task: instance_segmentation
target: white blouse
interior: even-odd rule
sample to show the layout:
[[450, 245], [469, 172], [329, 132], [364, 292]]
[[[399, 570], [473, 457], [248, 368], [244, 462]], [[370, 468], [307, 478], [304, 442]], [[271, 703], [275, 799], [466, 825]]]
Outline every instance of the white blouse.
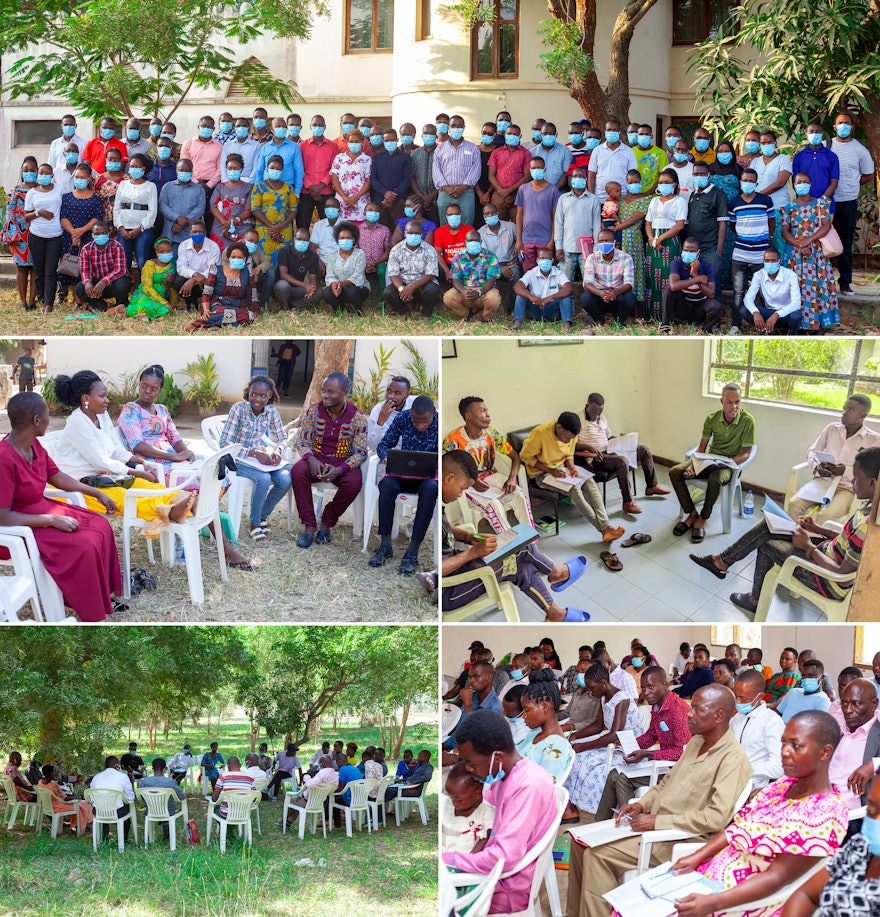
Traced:
[[687, 220], [687, 209], [685, 203], [679, 195], [665, 202], [657, 195], [650, 202], [646, 216], [646, 222], [651, 223], [652, 230], [656, 231], [665, 232], [673, 227], [676, 222]]
[[[127, 179], [119, 183], [115, 196], [113, 212], [113, 222], [116, 227], [128, 229], [134, 229], [140, 226], [145, 231], [152, 228], [156, 220], [158, 199], [155, 184], [151, 181], [145, 181], [137, 185]], [[122, 207], [127, 204], [146, 209], [135, 209], [131, 207]]]
[[98, 414], [99, 429], [78, 407], [69, 417], [56, 446], [52, 451], [52, 458], [62, 471], [77, 479], [102, 472], [118, 475], [129, 474], [130, 470], [125, 463], [133, 458], [133, 454], [121, 445], [114, 435], [114, 425], [108, 413]]

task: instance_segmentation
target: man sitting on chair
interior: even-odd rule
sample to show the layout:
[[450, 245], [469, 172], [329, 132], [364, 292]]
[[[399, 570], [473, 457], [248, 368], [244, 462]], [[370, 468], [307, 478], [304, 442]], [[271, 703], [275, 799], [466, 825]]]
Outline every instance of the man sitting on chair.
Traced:
[[[378, 532], [382, 540], [380, 545], [369, 561], [370, 567], [380, 567], [393, 556], [391, 533], [397, 497], [402, 493], [419, 495], [409, 546], [405, 551], [398, 570], [399, 574], [410, 575], [416, 572], [420, 547], [433, 519], [438, 493], [437, 478], [405, 478], [386, 474], [379, 484], [378, 508], [379, 512]], [[438, 454], [438, 421], [436, 407], [428, 396], [420, 395], [413, 401], [411, 409], [403, 411], [397, 415], [376, 450], [381, 463], [385, 463], [389, 451], [400, 446], [403, 450]]]
[[[833, 422], [824, 429], [810, 448], [807, 456], [812, 468], [814, 478], [820, 479], [830, 486], [832, 477], [840, 477], [835, 492], [828, 504], [819, 506], [817, 501], [795, 497], [790, 501], [787, 511], [792, 518], [798, 518], [810, 513], [814, 521], [820, 524], [830, 521], [844, 521], [850, 514], [850, 509], [853, 499], [853, 459], [861, 449], [880, 446], [880, 434], [864, 426], [864, 422], [871, 410], [872, 403], [869, 397], [863, 394], [854, 394], [846, 400], [840, 422]], [[826, 453], [834, 456], [835, 462], [820, 462], [816, 453]]]
[[168, 763], [168, 769], [171, 777], [176, 783], [181, 784], [186, 777], [191, 767], [195, 767], [196, 759], [192, 754], [189, 743], [185, 743], [182, 751], [174, 754]]
[[416, 396], [410, 393], [411, 386], [409, 380], [402, 376], [393, 376], [386, 388], [385, 399], [374, 406], [369, 415], [367, 431], [367, 442], [370, 450], [375, 451], [388, 430], [391, 424], [400, 412], [411, 407]]
[[[607, 420], [603, 415], [605, 400], [603, 394], [591, 393], [584, 409], [585, 422], [578, 437], [575, 455], [585, 460], [585, 466], [592, 471], [606, 472], [616, 477], [621, 490], [624, 513], [637, 514], [643, 512], [635, 501], [630, 488], [629, 463], [625, 457], [606, 451], [612, 434]], [[635, 457], [642, 468], [646, 483], [645, 496], [668, 495], [670, 490], [658, 484], [652, 452], [646, 445], [638, 444]]]
[[[465, 498], [476, 506], [498, 534], [509, 528], [507, 517], [508, 511], [512, 511], [518, 522], [534, 526], [534, 522], [528, 497], [518, 485], [517, 481], [521, 462], [519, 454], [513, 449], [504, 435], [491, 425], [491, 417], [483, 399], [478, 396], [469, 396], [460, 400], [458, 408], [465, 424], [446, 435], [443, 444], [444, 451], [465, 450], [474, 458], [480, 478], [465, 493]], [[496, 457], [499, 453], [508, 458], [511, 466], [502, 487], [502, 496], [494, 500], [482, 495], [490, 487], [482, 480], [496, 471]]]
[[[159, 788], [172, 790], [177, 799], [184, 800], [187, 796], [175, 780], [165, 775], [166, 763], [164, 758], [158, 757], [152, 760], [153, 775], [142, 778], [139, 782], [139, 789]], [[173, 799], [168, 797], [168, 813], [172, 816], [176, 814], [177, 808]], [[169, 837], [169, 823], [165, 821], [162, 825], [165, 840]]]
[[[705, 538], [705, 525], [720, 494], [722, 486], [729, 483], [732, 477], [732, 469], [721, 466], [712, 466], [697, 475], [692, 460], [688, 459], [670, 469], [669, 478], [686, 518], [674, 525], [673, 534], [679, 537], [691, 529], [691, 541], [700, 542]], [[711, 413], [704, 422], [702, 436], [696, 451], [704, 454], [711, 443], [712, 454], [732, 458], [737, 465], [742, 465], [749, 457], [756, 443], [754, 417], [740, 408], [741, 388], [737, 383], [730, 382], [723, 387], [721, 397], [722, 409]], [[687, 485], [688, 481], [697, 478], [706, 481], [704, 502], [701, 511], [697, 510]]]
[[220, 774], [214, 787], [212, 802], [221, 802], [217, 812], [219, 817], [225, 819], [228, 813], [228, 803], [223, 797], [224, 791], [254, 790], [254, 778], [241, 770], [241, 763], [239, 758], [231, 755], [226, 764], [227, 769], [226, 773]]

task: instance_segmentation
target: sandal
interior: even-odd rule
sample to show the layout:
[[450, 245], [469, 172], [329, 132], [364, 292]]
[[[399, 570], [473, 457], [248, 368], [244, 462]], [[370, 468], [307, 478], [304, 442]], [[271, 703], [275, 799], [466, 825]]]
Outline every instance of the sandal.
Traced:
[[688, 523], [682, 520], [675, 525], [673, 529], [673, 535], [679, 537], [684, 535], [691, 529], [693, 525], [692, 523]]
[[698, 528], [694, 527], [691, 532], [691, 541], [694, 543], [700, 543], [704, 540], [705, 536], [705, 528]]
[[695, 563], [712, 574], [717, 578], [722, 580], [726, 578], [727, 572], [719, 569], [715, 563], [712, 555], [701, 556], [694, 554], [689, 554], [689, 558]]
[[600, 554], [600, 558], [607, 569], [613, 572], [618, 572], [622, 570], [623, 566], [616, 554], [608, 551], [604, 551]]
[[590, 620], [590, 616], [588, 612], [572, 608], [566, 610], [566, 614], [563, 620], [566, 623], [585, 623]]
[[266, 540], [266, 533], [261, 526], [255, 526], [250, 531], [250, 537], [255, 541], [262, 541]]
[[315, 537], [315, 543], [321, 545], [331, 544], [332, 540], [332, 535], [330, 531], [325, 529], [319, 529]]
[[247, 561], [235, 562], [227, 562], [227, 566], [230, 568], [239, 570], [242, 572], [254, 572], [255, 569], [250, 562]]
[[622, 542], [620, 546], [624, 548], [646, 544], [652, 541], [652, 536], [644, 533], [635, 533], [631, 536]]
[[563, 591], [576, 582], [583, 574], [588, 564], [587, 557], [580, 555], [565, 563], [568, 568], [569, 574], [568, 578], [558, 583], [551, 584], [550, 588], [554, 592], [559, 592]]

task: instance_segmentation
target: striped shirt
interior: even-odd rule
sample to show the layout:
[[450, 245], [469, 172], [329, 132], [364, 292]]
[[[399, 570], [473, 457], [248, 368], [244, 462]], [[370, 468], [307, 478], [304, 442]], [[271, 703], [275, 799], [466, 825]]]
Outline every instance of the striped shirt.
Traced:
[[[869, 509], [863, 504], [846, 522], [842, 531], [835, 539], [823, 542], [818, 545], [818, 550], [840, 565], [845, 559], [858, 568], [866, 536], [869, 513]], [[844, 598], [851, 589], [853, 584], [843, 586], [816, 576], [816, 588], [820, 594], [840, 599]]]
[[444, 143], [436, 148], [433, 160], [432, 176], [435, 187], [440, 188], [446, 186], [463, 185], [473, 187], [479, 180], [482, 168], [482, 164], [479, 148], [470, 141], [463, 140], [457, 147], [450, 141]]
[[433, 181], [433, 160], [435, 148], [419, 147], [412, 151], [411, 155], [412, 169], [412, 178], [415, 185], [423, 196], [432, 193], [435, 189]]
[[219, 776], [216, 782], [216, 788], [221, 790], [219, 812], [222, 817], [226, 817], [228, 810], [228, 803], [224, 798], [223, 793], [230, 791], [253, 790], [254, 786], [254, 777], [240, 771], [230, 771]]
[[221, 448], [234, 443], [241, 444], [243, 452], [260, 447], [265, 433], [278, 444], [287, 441], [280, 416], [274, 405], [268, 403], [262, 413], [257, 415], [248, 401], [241, 401], [234, 404], [229, 412], [220, 437]]
[[736, 233], [733, 255], [733, 259], [751, 264], [759, 264], [763, 262], [763, 253], [768, 248], [770, 239], [769, 228], [769, 219], [774, 215], [774, 205], [771, 197], [757, 192], [751, 201], [747, 202], [739, 195], [730, 202], [729, 207], [730, 222]]

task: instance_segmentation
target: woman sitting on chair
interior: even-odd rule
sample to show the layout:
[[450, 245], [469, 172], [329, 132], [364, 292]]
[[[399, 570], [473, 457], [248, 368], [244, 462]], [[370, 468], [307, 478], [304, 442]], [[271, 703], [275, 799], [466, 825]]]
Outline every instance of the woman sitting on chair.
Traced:
[[[819, 710], [798, 713], [787, 723], [782, 740], [783, 777], [758, 792], [735, 816], [731, 825], [693, 853], [676, 861], [672, 868], [679, 874], [695, 870], [723, 885], [725, 890], [709, 895], [692, 894], [676, 901], [679, 917], [722, 917], [727, 909], [739, 909], [750, 902], [775, 894], [804, 875], [820, 858], [834, 855], [846, 836], [848, 824], [848, 808], [829, 781], [828, 771], [830, 760], [841, 738], [840, 728], [832, 716]], [[748, 911], [749, 917], [770, 917], [779, 913], [779, 908], [773, 905]]]
[[561, 703], [559, 688], [550, 668], [531, 673], [521, 701], [524, 721], [529, 730], [525, 737], [517, 743], [517, 749], [522, 756], [538, 763], [553, 779], [554, 784], [561, 783], [567, 775], [574, 757], [574, 751], [559, 725], [557, 718]]
[[119, 562], [113, 530], [106, 520], [90, 510], [46, 498], [43, 491], [48, 485], [92, 497], [110, 513], [116, 512], [116, 505], [109, 496], [61, 472], [36, 439], [47, 432], [50, 420], [48, 406], [39, 393], [25, 392], [14, 395], [6, 407], [12, 431], [0, 442], [0, 526], [25, 526], [32, 529], [43, 564], [61, 591], [65, 604], [76, 612], [83, 621], [101, 621], [114, 612], [112, 596], [122, 594], [122, 587]]
[[45, 764], [42, 768], [42, 778], [37, 785], [50, 789], [52, 793], [53, 812], [69, 812], [72, 806], [75, 810], [70, 816], [71, 827], [81, 835], [93, 820], [93, 811], [88, 802], [70, 799], [57, 781], [55, 767], [51, 764]]

